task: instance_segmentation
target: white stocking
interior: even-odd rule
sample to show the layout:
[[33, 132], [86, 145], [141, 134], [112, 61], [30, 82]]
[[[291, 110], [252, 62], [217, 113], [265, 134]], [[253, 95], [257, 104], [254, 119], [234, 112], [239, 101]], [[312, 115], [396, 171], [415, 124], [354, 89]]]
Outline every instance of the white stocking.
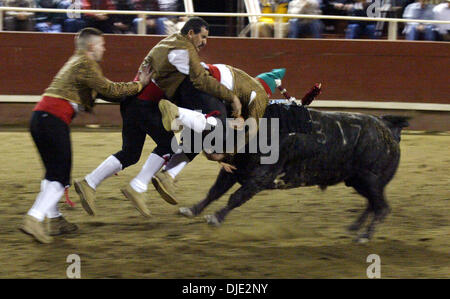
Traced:
[[165, 169], [172, 178], [175, 178], [190, 161], [187, 156], [183, 153], [178, 153], [174, 155], [173, 155], [166, 166]]
[[158, 172], [165, 162], [165, 159], [156, 154], [151, 153], [147, 160], [143, 166], [140, 172], [130, 183], [131, 187], [136, 191], [141, 193], [147, 191], [148, 185], [152, 177]]
[[206, 127], [207, 123], [213, 126], [217, 126], [217, 120], [213, 117], [206, 118], [204, 114], [193, 110], [182, 108], [178, 108], [179, 112], [179, 116], [177, 120], [180, 124], [190, 129], [191, 129], [197, 133], [201, 133]]
[[88, 184], [95, 190], [100, 183], [109, 177], [122, 170], [122, 165], [118, 159], [113, 155], [111, 155], [105, 160], [93, 171], [85, 177]]
[[50, 210], [50, 214], [56, 210], [57, 210], [57, 205], [61, 197], [64, 193], [64, 186], [60, 183], [56, 181], [51, 181], [45, 180], [41, 182], [41, 191], [38, 195], [32, 207], [27, 214], [36, 218], [42, 222]]

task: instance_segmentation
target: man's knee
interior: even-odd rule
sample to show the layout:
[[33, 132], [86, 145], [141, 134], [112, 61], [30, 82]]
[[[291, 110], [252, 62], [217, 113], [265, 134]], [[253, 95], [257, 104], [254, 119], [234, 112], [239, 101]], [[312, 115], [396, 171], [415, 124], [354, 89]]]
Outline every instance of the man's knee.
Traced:
[[61, 169], [57, 170], [56, 169], [54, 170], [49, 170], [46, 172], [45, 179], [49, 181], [55, 181], [60, 183], [65, 187], [70, 185], [70, 170], [68, 171], [62, 171]]
[[122, 169], [126, 169], [125, 168], [135, 164], [139, 161], [141, 155], [140, 151], [139, 153], [122, 150], [113, 155], [120, 161], [120, 162], [122, 165]]
[[153, 154], [154, 153], [161, 157], [168, 155], [173, 155], [174, 153], [170, 145], [159, 145], [153, 150]]

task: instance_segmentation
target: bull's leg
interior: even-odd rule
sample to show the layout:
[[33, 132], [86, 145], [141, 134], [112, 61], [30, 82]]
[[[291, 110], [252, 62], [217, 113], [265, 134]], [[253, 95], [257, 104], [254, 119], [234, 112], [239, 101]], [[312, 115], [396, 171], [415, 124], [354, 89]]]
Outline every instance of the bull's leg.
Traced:
[[351, 224], [348, 228], [349, 231], [358, 231], [366, 221], [371, 211], [369, 207], [367, 207], [365, 211], [360, 215], [356, 221]]
[[370, 172], [366, 172], [361, 177], [352, 180], [352, 185], [358, 193], [359, 193], [368, 199], [368, 206], [361, 216], [348, 228], [351, 230], [359, 230], [366, 220], [370, 213], [374, 213], [374, 216], [371, 222], [370, 222], [366, 231], [358, 236], [357, 241], [361, 242], [369, 240], [373, 235], [376, 225], [382, 222], [382, 221], [390, 211], [384, 197], [384, 187], [377, 176]]
[[215, 183], [210, 189], [205, 199], [199, 202], [190, 208], [183, 207], [179, 209], [179, 213], [184, 216], [189, 217], [193, 217], [199, 215], [209, 204], [218, 199], [232, 187], [237, 181], [237, 177], [232, 173], [227, 172], [222, 168]]
[[368, 183], [366, 179], [358, 178], [353, 178], [351, 179], [346, 181], [347, 186], [352, 186], [359, 194], [366, 198], [369, 202], [366, 209], [364, 211], [358, 218], [356, 221], [351, 224], [348, 228], [349, 231], [358, 231], [363, 225], [372, 211], [372, 206], [370, 203], [369, 196], [370, 192], [368, 191], [369, 189], [370, 183]]
[[231, 195], [229, 200], [227, 206], [218, 211], [214, 215], [210, 215], [204, 216], [209, 224], [218, 226], [223, 222], [226, 216], [229, 212], [235, 208], [239, 207], [255, 195], [261, 191], [265, 189], [272, 184], [279, 173], [283, 170], [282, 166], [284, 162], [280, 159], [277, 164], [270, 164], [259, 166], [254, 172], [254, 176], [249, 178], [236, 192]]
[[[218, 211], [213, 215], [204, 216], [209, 224], [217, 226], [223, 222], [227, 214], [233, 209], [242, 205], [256, 194], [272, 185], [276, 177], [283, 171], [288, 155], [282, 155], [276, 163], [272, 164], [263, 164], [258, 166], [249, 173], [247, 181], [234, 193], [230, 197], [227, 206]], [[283, 148], [282, 144], [281, 148]]]
[[248, 181], [248, 182], [231, 195], [227, 205], [223, 208], [218, 211], [213, 215], [205, 215], [208, 224], [217, 226], [221, 224], [224, 220], [226, 216], [229, 212], [235, 208], [239, 207], [259, 192], [264, 189], [262, 185], [259, 186], [254, 183], [256, 182]]
[[361, 234], [359, 237], [359, 241], [364, 241], [365, 239], [369, 240], [373, 236], [375, 229], [377, 225], [383, 222], [383, 221], [389, 213], [390, 209], [385, 199], [384, 192], [384, 188], [381, 188], [372, 194], [372, 209], [374, 213], [374, 216], [372, 220], [369, 224], [365, 233]]
[[[369, 215], [372, 211], [372, 205], [369, 203], [363, 213], [359, 216], [357, 220], [351, 224], [348, 228], [349, 231], [358, 231], [363, 225], [366, 221]], [[352, 185], [356, 191], [364, 197], [368, 199], [369, 197], [368, 187], [367, 183], [362, 180], [356, 179], [352, 181]]]

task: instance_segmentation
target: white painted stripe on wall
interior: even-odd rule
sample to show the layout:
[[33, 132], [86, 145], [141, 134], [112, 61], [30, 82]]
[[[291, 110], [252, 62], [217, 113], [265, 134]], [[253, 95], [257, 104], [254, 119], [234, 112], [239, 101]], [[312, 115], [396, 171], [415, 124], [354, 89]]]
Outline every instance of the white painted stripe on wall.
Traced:
[[[381, 102], [359, 101], [335, 101], [329, 100], [325, 101], [321, 100], [316, 100], [309, 106], [312, 108], [346, 108], [369, 109], [380, 109], [403, 110], [439, 111], [450, 111], [450, 104], [419, 103], [401, 102]], [[41, 96], [29, 95], [0, 95], [0, 103], [37, 103], [41, 98]], [[102, 100], [97, 100], [96, 104], [110, 104]]]
[[381, 109], [404, 110], [418, 110], [441, 111], [450, 111], [450, 104], [421, 103], [401, 102], [384, 102], [362, 101], [321, 101], [319, 100], [314, 102], [309, 106], [313, 108], [316, 107], [334, 108], [332, 107], [341, 108], [353, 108], [376, 109]]

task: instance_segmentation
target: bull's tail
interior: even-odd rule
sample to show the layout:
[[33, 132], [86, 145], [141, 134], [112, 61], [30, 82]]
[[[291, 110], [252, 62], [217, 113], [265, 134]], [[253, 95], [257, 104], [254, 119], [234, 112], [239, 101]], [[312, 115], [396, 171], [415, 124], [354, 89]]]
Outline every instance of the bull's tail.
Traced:
[[380, 116], [380, 118], [389, 128], [393, 134], [398, 143], [401, 139], [401, 131], [404, 127], [408, 127], [409, 126], [409, 122], [407, 121], [412, 118], [407, 116], [386, 115], [382, 115], [384, 116]]

